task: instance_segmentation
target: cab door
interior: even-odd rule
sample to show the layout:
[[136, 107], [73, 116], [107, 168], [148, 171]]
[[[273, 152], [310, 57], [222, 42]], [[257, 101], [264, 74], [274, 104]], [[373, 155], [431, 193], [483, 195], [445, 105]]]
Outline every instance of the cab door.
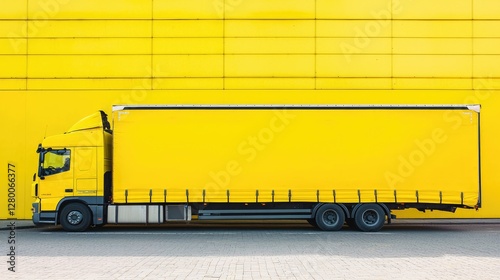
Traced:
[[95, 197], [97, 194], [97, 151], [96, 147], [79, 147], [75, 149], [75, 167], [74, 171], [75, 185], [76, 186], [75, 190], [74, 195], [80, 197], [89, 197], [87, 196]]

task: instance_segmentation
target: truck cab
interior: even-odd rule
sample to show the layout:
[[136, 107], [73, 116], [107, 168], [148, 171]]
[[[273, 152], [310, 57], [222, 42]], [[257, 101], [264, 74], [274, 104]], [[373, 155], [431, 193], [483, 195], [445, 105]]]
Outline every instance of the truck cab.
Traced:
[[45, 138], [36, 151], [39, 155], [37, 176], [34, 176], [32, 194], [35, 199], [32, 207], [34, 224], [61, 224], [65, 229], [74, 231], [85, 230], [91, 225], [99, 225], [104, 223], [105, 211], [105, 205], [110, 201], [111, 189], [112, 135], [107, 117], [103, 111], [99, 111], [75, 123], [66, 133]]

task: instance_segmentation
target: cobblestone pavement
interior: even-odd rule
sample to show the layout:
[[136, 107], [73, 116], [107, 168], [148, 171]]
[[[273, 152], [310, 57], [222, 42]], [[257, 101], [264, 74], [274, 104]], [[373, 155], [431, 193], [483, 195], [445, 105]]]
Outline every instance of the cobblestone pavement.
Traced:
[[9, 271], [9, 230], [0, 231], [2, 239], [0, 273], [0, 279], [319, 279], [494, 279], [500, 279], [500, 224], [399, 224], [387, 226], [379, 233], [362, 233], [346, 228], [338, 232], [321, 232], [305, 223], [287, 223], [245, 224], [235, 223], [229, 226], [220, 224], [166, 225], [144, 228], [136, 226], [108, 226], [82, 233], [67, 233], [58, 227], [19, 229], [15, 232], [15, 272]]

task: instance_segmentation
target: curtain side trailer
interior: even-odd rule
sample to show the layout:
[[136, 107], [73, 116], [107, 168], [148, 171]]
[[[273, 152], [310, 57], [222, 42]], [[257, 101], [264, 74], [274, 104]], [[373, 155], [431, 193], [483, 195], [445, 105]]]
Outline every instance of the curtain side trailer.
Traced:
[[378, 231], [393, 218], [392, 210], [409, 209], [454, 211], [458, 208], [479, 209], [481, 202], [480, 105], [125, 105], [114, 106], [112, 115], [113, 131], [105, 113], [100, 111], [77, 122], [66, 133], [45, 138], [38, 148], [39, 161], [38, 176], [34, 176], [32, 191], [35, 201], [33, 205], [33, 220], [35, 224], [60, 224], [66, 231], [85, 231], [89, 226], [126, 223], [159, 224], [171, 221], [210, 220], [224, 220], [303, 219], [322, 230], [339, 231], [345, 224], [363, 231]]

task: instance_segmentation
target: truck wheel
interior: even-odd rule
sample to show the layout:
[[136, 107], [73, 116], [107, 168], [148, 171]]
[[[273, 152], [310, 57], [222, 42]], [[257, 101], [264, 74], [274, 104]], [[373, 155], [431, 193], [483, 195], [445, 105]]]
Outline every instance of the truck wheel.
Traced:
[[337, 205], [333, 204], [325, 204], [318, 209], [315, 220], [317, 225], [321, 230], [330, 231], [336, 231], [341, 229], [344, 223], [345, 219], [345, 214], [341, 207]]
[[357, 210], [355, 214], [355, 223], [358, 229], [365, 232], [374, 232], [378, 231], [383, 227], [385, 220], [385, 213], [381, 206], [377, 204], [362, 204]]
[[72, 203], [67, 205], [62, 209], [60, 219], [60, 223], [64, 230], [74, 232], [84, 231], [90, 226], [91, 220], [91, 213], [88, 207], [80, 203]]

